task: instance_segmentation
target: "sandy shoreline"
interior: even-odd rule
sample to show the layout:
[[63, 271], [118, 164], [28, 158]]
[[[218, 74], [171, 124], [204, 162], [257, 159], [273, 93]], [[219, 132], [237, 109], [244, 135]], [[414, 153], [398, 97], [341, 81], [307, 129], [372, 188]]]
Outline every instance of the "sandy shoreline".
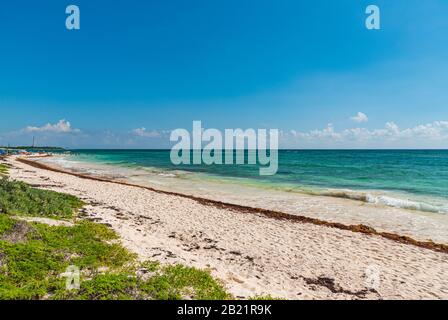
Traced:
[[[448, 214], [430, 212], [379, 203], [372, 200], [387, 196], [378, 191], [371, 190], [363, 194], [359, 191], [346, 189], [327, 189], [327, 196], [321, 193], [313, 194], [306, 191], [294, 191], [290, 189], [279, 189], [249, 184], [238, 181], [228, 180], [181, 170], [169, 171], [160, 171], [156, 168], [132, 168], [125, 166], [85, 161], [75, 158], [62, 156], [43, 157], [30, 164], [42, 166], [43, 169], [49, 168], [86, 177], [145, 187], [149, 189], [176, 195], [198, 199], [199, 202], [206, 199], [209, 204], [218, 204], [222, 208], [222, 203], [235, 205], [231, 209], [239, 210], [262, 211], [269, 216], [286, 216], [298, 219], [303, 222], [313, 220], [337, 223], [347, 226], [354, 225], [364, 225], [383, 233], [390, 233], [408, 237], [424, 242], [430, 241], [448, 245]], [[410, 201], [406, 196], [395, 198], [389, 194], [389, 200], [394, 199], [398, 201]], [[353, 196], [371, 197], [371, 200], [357, 198]]]
[[388, 240], [382, 235], [369, 234], [314, 223], [294, 222], [287, 218], [274, 219], [262, 211], [254, 212], [243, 212], [236, 207], [225, 205], [219, 206], [189, 198], [128, 185], [82, 178], [64, 173], [45, 170], [8, 158], [13, 167], [10, 171], [11, 177], [45, 188], [76, 195], [88, 203], [81, 213], [86, 218], [109, 224], [121, 235], [124, 245], [144, 259], [157, 260], [166, 263], [181, 263], [211, 270], [212, 274], [223, 281], [231, 293], [236, 297], [246, 298], [250, 296], [264, 294], [291, 299], [351, 299], [355, 298], [380, 299], [410, 299], [429, 298], [448, 299], [448, 257], [446, 253], [399, 242], [407, 239]]
[[371, 227], [363, 224], [346, 224], [324, 220], [307, 216], [302, 216], [295, 214], [244, 205], [240, 205], [232, 202], [224, 202], [203, 197], [198, 197], [190, 194], [186, 194], [172, 191], [168, 191], [161, 189], [157, 189], [140, 184], [130, 183], [126, 181], [118, 180], [108, 177], [96, 176], [80, 173], [39, 161], [42, 158], [47, 158], [52, 156], [37, 156], [39, 157], [17, 158], [17, 161], [21, 162], [36, 168], [72, 175], [80, 178], [97, 181], [110, 182], [122, 185], [136, 187], [146, 189], [155, 192], [194, 200], [201, 204], [215, 207], [221, 209], [231, 209], [229, 210], [245, 213], [256, 213], [270, 218], [286, 220], [293, 222], [307, 223], [360, 233], [380, 236], [390, 240], [396, 241], [400, 243], [408, 244], [440, 252], [448, 253], [448, 245], [443, 243], [437, 243], [431, 240], [426, 241], [415, 239], [411, 237], [392, 232], [378, 231]]

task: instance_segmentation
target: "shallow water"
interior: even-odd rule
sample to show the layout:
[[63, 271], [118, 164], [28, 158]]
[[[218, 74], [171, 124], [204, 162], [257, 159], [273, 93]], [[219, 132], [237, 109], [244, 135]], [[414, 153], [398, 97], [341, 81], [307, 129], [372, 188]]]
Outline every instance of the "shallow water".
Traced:
[[195, 179], [202, 179], [217, 182], [221, 181], [255, 187], [338, 197], [345, 197], [368, 202], [431, 212], [448, 213], [448, 150], [313, 150], [280, 150], [279, 156], [278, 174], [271, 176], [260, 176], [257, 165], [186, 165], [176, 166], [171, 163], [168, 150], [73, 150], [73, 154], [67, 160], [90, 162], [114, 165], [124, 167], [145, 169], [159, 174], [174, 175], [181, 177], [195, 175]]

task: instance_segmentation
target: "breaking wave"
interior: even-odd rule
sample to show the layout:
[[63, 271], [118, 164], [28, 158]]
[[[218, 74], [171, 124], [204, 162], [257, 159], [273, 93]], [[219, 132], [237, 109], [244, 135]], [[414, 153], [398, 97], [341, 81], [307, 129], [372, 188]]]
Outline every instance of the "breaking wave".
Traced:
[[368, 203], [383, 205], [398, 208], [421, 211], [425, 212], [438, 213], [448, 214], [448, 207], [441, 205], [435, 205], [420, 201], [399, 198], [394, 196], [378, 194], [348, 190], [327, 190], [329, 191], [307, 192], [316, 195], [328, 196], [348, 199], [360, 201]]

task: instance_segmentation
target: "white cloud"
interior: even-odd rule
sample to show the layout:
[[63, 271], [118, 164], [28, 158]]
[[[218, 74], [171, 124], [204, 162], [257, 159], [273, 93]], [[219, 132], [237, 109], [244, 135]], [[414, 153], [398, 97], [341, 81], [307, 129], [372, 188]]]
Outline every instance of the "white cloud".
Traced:
[[293, 130], [290, 131], [290, 134], [297, 138], [310, 140], [310, 139], [314, 140], [329, 139], [327, 138], [333, 139], [337, 139], [341, 138], [341, 134], [336, 132], [335, 131], [333, 124], [329, 123], [326, 128], [318, 130], [313, 130], [304, 133]]
[[145, 127], [141, 127], [143, 128], [139, 128], [132, 130], [132, 133], [138, 136], [143, 137], [152, 138], [156, 138], [161, 137], [161, 134], [158, 132], [154, 130], [150, 131], [147, 131]]
[[368, 119], [367, 115], [361, 112], [358, 112], [357, 115], [350, 118], [351, 120], [359, 123], [366, 122], [368, 121]]
[[80, 131], [81, 130], [72, 128], [70, 122], [63, 119], [61, 120], [55, 124], [52, 124], [48, 123], [45, 125], [41, 127], [39, 127], [29, 126], [22, 130], [29, 133], [38, 132], [43, 132], [64, 133], [79, 133]]
[[288, 132], [287, 137], [292, 138], [295, 142], [299, 142], [318, 147], [324, 144], [327, 146], [335, 145], [336, 146], [341, 145], [350, 146], [353, 142], [358, 146], [367, 148], [373, 145], [387, 145], [399, 147], [401, 146], [420, 147], [430, 146], [434, 143], [438, 143], [442, 146], [448, 147], [448, 121], [436, 121], [431, 123], [423, 124], [408, 128], [400, 129], [396, 123], [392, 122], [386, 123], [384, 128], [370, 130], [365, 128], [353, 128], [340, 131], [336, 131], [332, 124], [328, 124], [326, 128], [304, 132], [292, 130]]

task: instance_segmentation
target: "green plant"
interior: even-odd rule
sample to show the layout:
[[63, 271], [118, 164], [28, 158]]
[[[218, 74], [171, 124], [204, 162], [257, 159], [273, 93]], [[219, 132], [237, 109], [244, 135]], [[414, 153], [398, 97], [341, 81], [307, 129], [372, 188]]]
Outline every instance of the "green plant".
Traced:
[[5, 175], [9, 174], [8, 173], [8, 166], [4, 164], [0, 164], [0, 176]]
[[[226, 299], [230, 297], [221, 283], [213, 278], [209, 272], [180, 265], [161, 266], [158, 262], [151, 261], [137, 262], [136, 255], [131, 253], [119, 243], [119, 237], [113, 230], [102, 224], [81, 220], [70, 226], [52, 226], [41, 223], [18, 220], [10, 215], [20, 215], [58, 218], [71, 218], [76, 210], [82, 207], [83, 202], [76, 197], [51, 191], [36, 189], [24, 183], [8, 180], [3, 177], [0, 181], [0, 299], [180, 299], [184, 298], [195, 299]], [[81, 281], [79, 290], [66, 290], [64, 274], [67, 268], [72, 265], [77, 266], [80, 270]]]
[[6, 178], [0, 178], [0, 213], [4, 213], [14, 215], [37, 216], [44, 216], [56, 218], [71, 218], [76, 211], [81, 208], [84, 204], [81, 200], [71, 195], [56, 192], [52, 191], [33, 188], [23, 182], [11, 181]]

